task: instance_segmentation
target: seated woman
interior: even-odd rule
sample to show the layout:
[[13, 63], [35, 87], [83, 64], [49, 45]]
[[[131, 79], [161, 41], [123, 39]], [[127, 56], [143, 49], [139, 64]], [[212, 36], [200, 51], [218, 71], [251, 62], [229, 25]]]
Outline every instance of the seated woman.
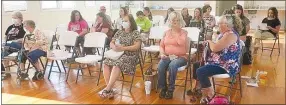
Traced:
[[[204, 21], [202, 17], [202, 9], [200, 8], [195, 8], [194, 13], [194, 19], [193, 17], [190, 21], [189, 27], [196, 27], [200, 29], [201, 31], [199, 32], [204, 33], [205, 25]], [[203, 35], [201, 35], [201, 40], [203, 40]]]
[[240, 17], [241, 21], [242, 19], [242, 24], [243, 28], [242, 33], [240, 36], [240, 39], [245, 42], [246, 40], [246, 36], [250, 29], [250, 21], [245, 15], [244, 17], [244, 12], [242, 11], [244, 11], [242, 6], [238, 4], [236, 4], [232, 9], [235, 14], [239, 17]]
[[142, 37], [142, 40], [145, 45], [147, 40], [148, 40], [150, 29], [152, 26], [152, 24], [150, 20], [146, 17], [142, 11], [139, 11], [135, 14], [137, 15], [137, 19], [135, 20], [138, 27], [139, 25], [141, 28], [140, 32], [141, 32], [140, 36]]
[[175, 11], [171, 6], [169, 9], [168, 7], [167, 13], [164, 20], [164, 24], [166, 24], [170, 13], [174, 11]]
[[[81, 51], [79, 47], [81, 47], [78, 45], [82, 44], [80, 45], [82, 46], [84, 42], [84, 37], [88, 32], [88, 25], [87, 23], [83, 18], [81, 14], [78, 10], [73, 10], [71, 13], [71, 17], [70, 21], [68, 25], [68, 31], [73, 31], [78, 33], [79, 37], [77, 38], [76, 49], [77, 50], [79, 55], [81, 55], [80, 51]], [[69, 51], [70, 47], [71, 46], [66, 46]]]
[[[187, 64], [187, 56], [186, 54], [188, 50], [188, 44], [187, 46], [188, 41], [187, 32], [181, 28], [185, 26], [185, 23], [180, 13], [174, 11], [169, 14], [168, 22], [170, 29], [166, 31], [164, 36], [160, 43], [160, 47], [161, 59], [158, 65], [158, 88], [161, 89], [159, 96], [161, 98], [170, 99], [173, 97], [173, 93], [175, 88], [175, 82], [177, 74], [178, 68], [179, 68]], [[169, 85], [167, 88], [166, 76], [166, 72], [169, 71]]]
[[[6, 44], [5, 47], [3, 54], [1, 54], [1, 58], [2, 58], [16, 51], [9, 48], [21, 49], [22, 45], [22, 40], [26, 32], [24, 30], [22, 20], [23, 22], [23, 16], [21, 12], [14, 12], [12, 15], [12, 20], [13, 24], [8, 27], [5, 33], [5, 35], [4, 39], [7, 41], [13, 41], [10, 43], [4, 43]], [[8, 63], [10, 63], [7, 61], [3, 61], [3, 67], [5, 67], [9, 65]], [[11, 75], [8, 73], [3, 75], [4, 77], [5, 78]], [[10, 71], [10, 67], [6, 68], [7, 71]], [[22, 66], [24, 66], [23, 64]]]
[[111, 35], [113, 35], [112, 32], [111, 26], [112, 25], [108, 24], [108, 19], [107, 19], [105, 14], [101, 12], [96, 15], [97, 16], [95, 24], [94, 23], [91, 29], [91, 32], [99, 32], [106, 33], [106, 35], [108, 36], [109, 42], [107, 43], [109, 43], [113, 36]]
[[143, 12], [146, 17], [149, 17], [147, 18], [151, 21], [153, 21], [152, 13], [151, 12], [149, 7], [144, 7], [144, 8]]
[[212, 7], [209, 5], [204, 5], [202, 9], [204, 22], [205, 22], [206, 35], [206, 39], [208, 40], [212, 40], [213, 30], [213, 29], [215, 25], [216, 21], [214, 16], [210, 14], [212, 10]]
[[[122, 30], [118, 30], [112, 39], [110, 46], [113, 50], [118, 51], [124, 51], [124, 53], [119, 59], [115, 60], [106, 58], [104, 61], [104, 66], [103, 73], [106, 85], [107, 85], [100, 96], [104, 98], [112, 98], [114, 95], [113, 88], [114, 84], [121, 73], [121, 71], [128, 74], [134, 74], [135, 69], [136, 71], [136, 66], [138, 63], [139, 56], [138, 56], [137, 52], [140, 48], [141, 43], [141, 39], [138, 31], [137, 30], [137, 26], [133, 17], [130, 13], [129, 15], [124, 17], [123, 19], [123, 23], [122, 24], [123, 28]], [[115, 44], [115, 40], [120, 40], [118, 41], [120, 42]]]
[[199, 81], [199, 85], [201, 85], [201, 91], [203, 94], [203, 96], [201, 100], [201, 103], [207, 103], [211, 101], [211, 100], [214, 96], [214, 91], [211, 85], [209, 78], [210, 77], [217, 74], [223, 74], [227, 73], [232, 77], [236, 75], [239, 71], [239, 57], [241, 52], [239, 36], [242, 30], [242, 26], [241, 21], [238, 16], [232, 15], [223, 15], [218, 22], [220, 34], [218, 36], [218, 40], [216, 43], [211, 41], [212, 40], [207, 40], [206, 43], [208, 43], [208, 47], [210, 52], [206, 57], [205, 65], [197, 69], [196, 73]]
[[193, 16], [189, 15], [188, 8], [183, 8], [181, 12], [183, 18], [186, 24], [185, 27], [188, 27], [190, 24], [190, 20], [193, 18], [191, 17]]
[[116, 21], [115, 26], [115, 30], [117, 30], [113, 32], [116, 32], [118, 30], [122, 30], [122, 22], [124, 17], [128, 15], [128, 13], [125, 7], [121, 7], [119, 13], [119, 17]]
[[[276, 8], [274, 7], [270, 7], [268, 10], [268, 12], [267, 17], [262, 20], [262, 23], [266, 23], [267, 25], [268, 30], [257, 30], [254, 35], [255, 40], [254, 43], [254, 49], [253, 53], [256, 54], [258, 49], [260, 46], [260, 40], [268, 38], [273, 38], [277, 37], [278, 34], [280, 29], [281, 23], [279, 19], [278, 18], [278, 12]], [[260, 28], [259, 26], [258, 28]]]
[[[35, 80], [37, 80], [43, 77], [44, 70], [41, 67], [40, 69], [40, 64], [38, 60], [41, 56], [46, 56], [47, 54], [48, 44], [48, 40], [44, 33], [40, 31], [40, 30], [36, 28], [35, 23], [35, 22], [31, 20], [27, 20], [25, 21], [24, 22], [24, 27], [26, 31], [26, 35], [31, 34], [32, 34], [31, 36], [27, 36], [24, 43], [25, 50], [27, 50], [27, 55], [28, 58], [26, 58], [26, 56], [23, 56], [23, 61], [21, 62], [25, 64], [25, 61], [28, 59], [29, 59], [30, 62], [35, 65], [35, 69], [37, 70], [34, 75], [32, 79]], [[24, 70], [24, 68], [21, 68], [21, 70]]]

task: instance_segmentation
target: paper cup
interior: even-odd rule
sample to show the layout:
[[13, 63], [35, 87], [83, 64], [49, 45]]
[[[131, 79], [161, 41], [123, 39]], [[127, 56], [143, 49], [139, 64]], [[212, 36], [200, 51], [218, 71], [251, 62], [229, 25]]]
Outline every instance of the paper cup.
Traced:
[[145, 81], [145, 90], [146, 94], [150, 94], [151, 90], [151, 81]]

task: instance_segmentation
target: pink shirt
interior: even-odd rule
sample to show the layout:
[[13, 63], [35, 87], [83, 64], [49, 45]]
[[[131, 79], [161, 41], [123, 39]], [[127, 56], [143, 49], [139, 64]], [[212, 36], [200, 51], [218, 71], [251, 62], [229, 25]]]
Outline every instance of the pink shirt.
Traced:
[[175, 55], [181, 57], [187, 58], [187, 54], [186, 56], [187, 50], [187, 31], [186, 31], [182, 29], [181, 28], [181, 32], [177, 37], [173, 35], [172, 36], [172, 32], [170, 28], [165, 34], [163, 39], [161, 40], [160, 45], [160, 50], [164, 52], [166, 53], [164, 54], [171, 55]]
[[84, 29], [88, 29], [88, 25], [86, 21], [84, 20], [82, 20], [78, 22], [69, 22], [68, 26], [68, 30], [71, 31], [77, 32], [79, 35], [83, 30]]

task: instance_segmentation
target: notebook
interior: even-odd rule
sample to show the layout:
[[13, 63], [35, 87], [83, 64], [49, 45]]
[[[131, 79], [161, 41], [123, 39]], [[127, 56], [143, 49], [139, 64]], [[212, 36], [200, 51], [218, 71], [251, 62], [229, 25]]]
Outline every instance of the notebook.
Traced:
[[267, 28], [267, 24], [266, 23], [262, 23], [259, 25], [261, 30], [270, 30]]

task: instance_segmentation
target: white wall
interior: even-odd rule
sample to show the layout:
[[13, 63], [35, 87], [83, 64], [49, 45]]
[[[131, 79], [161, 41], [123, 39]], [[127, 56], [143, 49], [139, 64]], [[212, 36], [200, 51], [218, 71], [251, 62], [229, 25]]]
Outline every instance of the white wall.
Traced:
[[[40, 1], [27, 1], [27, 11], [23, 11], [22, 13], [24, 18], [24, 20], [34, 20], [39, 28], [47, 30], [55, 30], [56, 26], [59, 24], [68, 24], [69, 20], [70, 22], [70, 17], [71, 11], [74, 9], [66, 10], [42, 10], [40, 5], [41, 5]], [[81, 13], [84, 19], [88, 21], [93, 21], [95, 20], [96, 12], [97, 14], [99, 10], [99, 6], [98, 8], [94, 8], [88, 7], [90, 8], [85, 7], [84, 1], [76, 1], [76, 5], [75, 9], [79, 10]], [[8, 26], [11, 25], [11, 12], [4, 12], [2, 7], [2, 34], [3, 36]]]

